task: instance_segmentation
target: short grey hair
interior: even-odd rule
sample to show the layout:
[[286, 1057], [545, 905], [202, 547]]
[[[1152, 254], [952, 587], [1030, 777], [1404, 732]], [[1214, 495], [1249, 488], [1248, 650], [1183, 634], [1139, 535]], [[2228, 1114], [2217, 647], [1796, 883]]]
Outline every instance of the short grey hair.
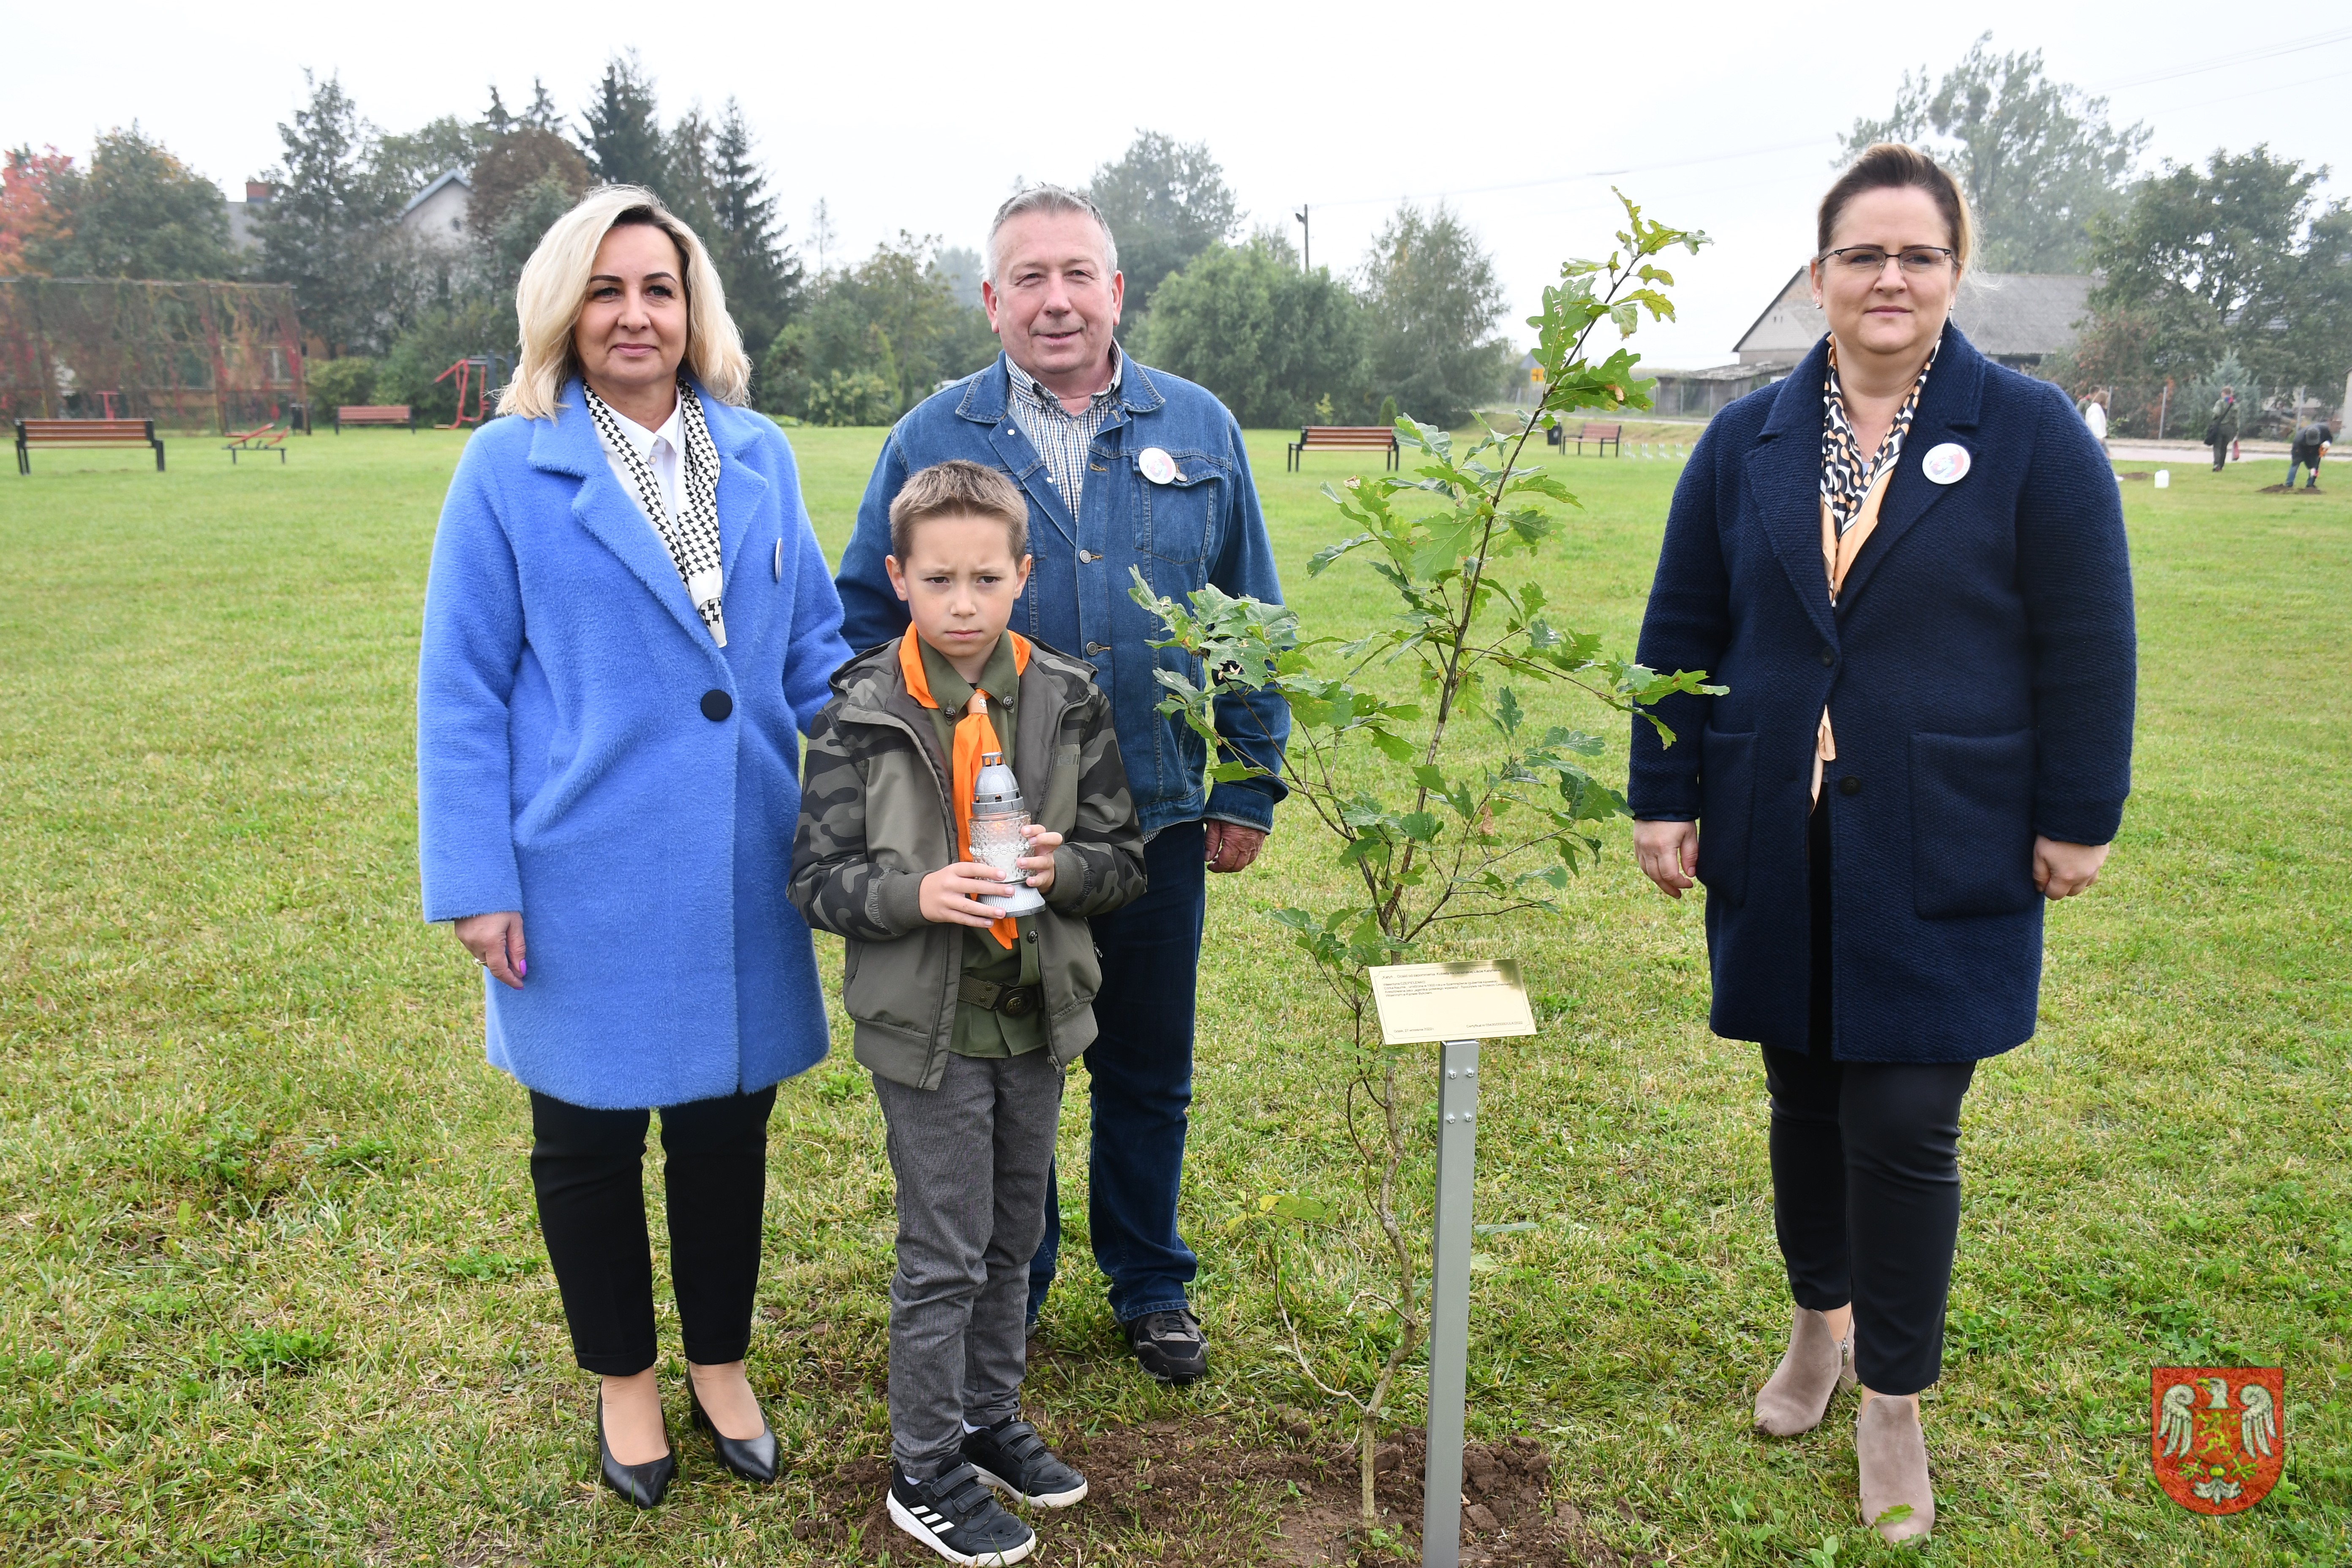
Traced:
[[1119, 270], [1116, 240], [1100, 210], [1086, 195], [1047, 183], [1021, 190], [1005, 201], [997, 211], [987, 237], [984, 262], [984, 277], [992, 283], [998, 281], [998, 237], [1003, 226], [1015, 218], [1034, 213], [1051, 216], [1079, 213], [1092, 219], [1103, 237], [1103, 260], [1107, 274], [1115, 274]]

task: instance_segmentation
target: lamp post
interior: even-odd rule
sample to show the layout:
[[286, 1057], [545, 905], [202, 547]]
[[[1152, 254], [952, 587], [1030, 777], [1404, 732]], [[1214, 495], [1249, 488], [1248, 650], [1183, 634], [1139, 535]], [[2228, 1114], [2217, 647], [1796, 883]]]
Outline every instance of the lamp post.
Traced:
[[1302, 225], [1302, 271], [1311, 272], [1311, 228], [1309, 225], [1309, 206], [1303, 203], [1293, 216]]

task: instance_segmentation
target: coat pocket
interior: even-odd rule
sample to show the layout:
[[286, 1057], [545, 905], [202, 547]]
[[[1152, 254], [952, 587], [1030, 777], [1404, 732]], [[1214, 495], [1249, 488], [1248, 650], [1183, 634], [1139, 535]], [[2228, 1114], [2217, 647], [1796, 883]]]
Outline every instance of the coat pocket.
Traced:
[[1925, 919], [2004, 915], [2029, 910], [2039, 894], [2032, 882], [2032, 811], [2036, 747], [2033, 731], [2028, 729], [1993, 737], [1914, 733], [1910, 747], [1916, 913]]
[[1711, 894], [1735, 908], [1744, 904], [1749, 862], [1754, 796], [1754, 733], [1723, 733], [1709, 727], [1703, 731], [1700, 767], [1701, 799], [1697, 876]]

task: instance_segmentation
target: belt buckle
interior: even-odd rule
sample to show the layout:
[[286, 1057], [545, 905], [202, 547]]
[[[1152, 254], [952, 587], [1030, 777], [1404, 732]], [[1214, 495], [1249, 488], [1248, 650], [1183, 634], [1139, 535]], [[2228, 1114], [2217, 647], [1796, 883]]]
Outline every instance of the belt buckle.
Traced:
[[1004, 1016], [1019, 1018], [1034, 1010], [1036, 994], [1033, 989], [1023, 987], [1006, 987], [999, 999], [998, 1009]]

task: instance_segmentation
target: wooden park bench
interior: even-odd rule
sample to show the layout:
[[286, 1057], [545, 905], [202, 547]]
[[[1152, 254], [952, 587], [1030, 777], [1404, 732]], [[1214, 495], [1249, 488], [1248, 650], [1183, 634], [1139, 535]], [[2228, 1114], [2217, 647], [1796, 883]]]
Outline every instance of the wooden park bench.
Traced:
[[1302, 428], [1299, 439], [1286, 447], [1286, 468], [1297, 471], [1300, 467], [1305, 450], [1311, 447], [1367, 451], [1379, 449], [1387, 455], [1386, 467], [1396, 468], [1400, 456], [1393, 428], [1381, 426], [1308, 426]]
[[164, 443], [155, 436], [152, 419], [28, 419], [16, 421], [16, 451], [19, 475], [30, 474], [29, 451], [35, 447], [151, 447], [154, 453], [157, 472], [164, 471]]
[[1617, 448], [1617, 455], [1622, 457], [1622, 425], [1617, 423], [1601, 423], [1586, 422], [1571, 439], [1575, 442], [1577, 454], [1580, 456], [1582, 445], [1589, 440], [1594, 442], [1599, 455], [1609, 456], [1609, 448], [1613, 446]]
[[362, 426], [405, 426], [413, 434], [416, 427], [413, 406], [405, 405], [339, 405], [334, 416], [334, 430], [337, 435], [345, 425]]
[[226, 446], [235, 466], [240, 451], [263, 451], [275, 448], [284, 464], [286, 458], [285, 438], [289, 431], [271, 426], [266, 426], [240, 433], [232, 433]]

